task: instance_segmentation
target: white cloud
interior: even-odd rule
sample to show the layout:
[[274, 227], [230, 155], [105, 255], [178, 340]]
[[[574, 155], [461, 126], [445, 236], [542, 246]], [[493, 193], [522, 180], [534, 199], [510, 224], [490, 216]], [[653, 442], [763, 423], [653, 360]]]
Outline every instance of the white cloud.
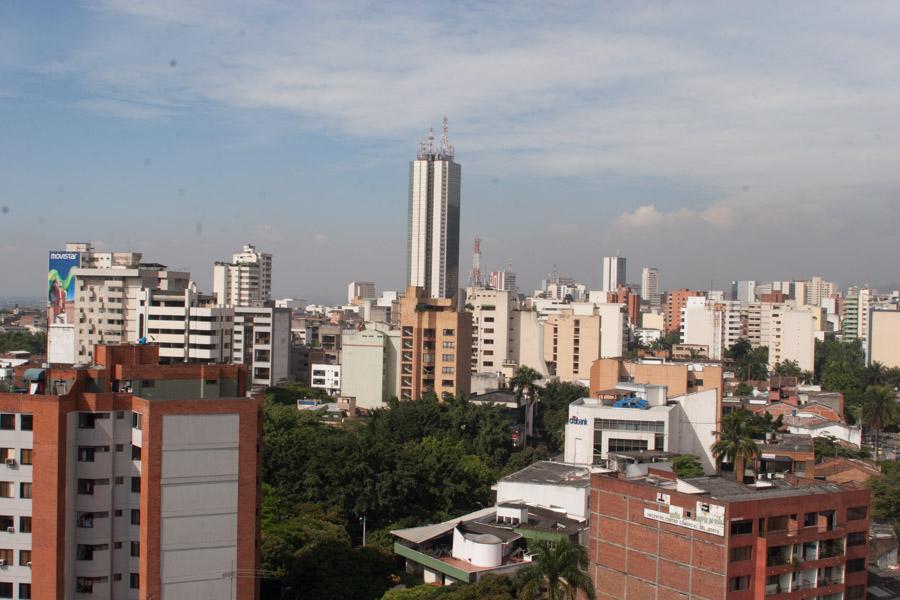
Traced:
[[731, 228], [735, 222], [734, 208], [721, 204], [713, 204], [698, 210], [683, 208], [669, 212], [660, 212], [654, 204], [640, 206], [633, 211], [620, 214], [613, 222], [614, 227], [630, 230], [650, 230], [661, 227], [682, 227], [689, 223], [701, 223], [723, 229]]

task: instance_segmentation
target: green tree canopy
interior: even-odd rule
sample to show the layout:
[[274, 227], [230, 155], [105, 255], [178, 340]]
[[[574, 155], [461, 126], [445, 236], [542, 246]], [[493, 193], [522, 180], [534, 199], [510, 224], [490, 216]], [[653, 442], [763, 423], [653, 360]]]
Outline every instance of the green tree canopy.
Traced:
[[674, 457], [673, 462], [673, 469], [679, 478], [699, 477], [705, 474], [697, 456], [690, 454], [685, 454]]
[[540, 540], [531, 547], [534, 558], [533, 563], [520, 571], [518, 577], [521, 587], [519, 595], [523, 600], [528, 599], [545, 598], [549, 600], [575, 600], [579, 591], [592, 600], [595, 596], [595, 590], [589, 575], [585, 571], [588, 564], [587, 550], [579, 544], [564, 539], [554, 542]]
[[747, 463], [753, 461], [758, 454], [758, 448], [753, 438], [754, 428], [751, 422], [752, 416], [748, 411], [741, 409], [727, 415], [723, 420], [723, 426], [718, 439], [712, 446], [712, 453], [720, 470], [723, 462], [728, 462], [734, 465], [735, 477], [738, 481], [742, 481], [744, 468]]

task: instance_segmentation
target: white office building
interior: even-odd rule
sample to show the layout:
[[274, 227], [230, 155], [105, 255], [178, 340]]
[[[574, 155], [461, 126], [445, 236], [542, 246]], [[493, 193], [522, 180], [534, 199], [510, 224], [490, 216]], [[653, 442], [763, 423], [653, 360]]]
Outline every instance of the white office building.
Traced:
[[217, 306], [214, 296], [198, 293], [196, 285], [192, 284], [184, 291], [141, 290], [139, 320], [141, 324], [139, 336], [147, 342], [159, 346], [160, 363], [178, 363], [183, 362], [220, 364], [231, 362], [234, 309]]
[[602, 291], [607, 292], [616, 291], [619, 285], [624, 285], [626, 282], [626, 258], [618, 256], [608, 256], [603, 258], [603, 272]]
[[565, 462], [588, 465], [605, 463], [611, 453], [654, 450], [675, 453], [693, 454], [699, 457], [704, 470], [711, 473], [716, 466], [710, 449], [715, 440], [718, 414], [717, 390], [712, 389], [667, 399], [667, 386], [638, 384], [619, 382], [614, 394], [607, 398], [583, 398], [570, 403], [569, 418], [565, 430]]
[[341, 394], [342, 385], [341, 382], [341, 365], [315, 363], [311, 365], [311, 387], [325, 390], [329, 395], [334, 396]]
[[512, 315], [517, 306], [517, 302], [512, 292], [497, 289], [477, 288], [466, 288], [466, 307], [472, 314], [472, 342], [471, 363], [472, 373], [493, 373], [500, 372], [504, 362], [511, 360], [514, 346], [517, 342], [512, 322]]
[[263, 306], [271, 300], [272, 263], [272, 255], [258, 251], [255, 246], [247, 244], [243, 246], [241, 252], [235, 253], [230, 263], [220, 262], [215, 263], [213, 271], [213, 289], [219, 306]]
[[407, 286], [422, 287], [431, 298], [454, 298], [459, 292], [459, 242], [461, 167], [454, 160], [454, 151], [447, 138], [447, 122], [444, 118], [444, 129], [439, 148], [435, 148], [432, 133], [420, 143], [417, 158], [410, 163], [410, 175], [407, 252]]
[[658, 278], [659, 276], [657, 267], [644, 267], [642, 271], [641, 290], [641, 296], [642, 300], [649, 302], [654, 305], [659, 305], [659, 289]]

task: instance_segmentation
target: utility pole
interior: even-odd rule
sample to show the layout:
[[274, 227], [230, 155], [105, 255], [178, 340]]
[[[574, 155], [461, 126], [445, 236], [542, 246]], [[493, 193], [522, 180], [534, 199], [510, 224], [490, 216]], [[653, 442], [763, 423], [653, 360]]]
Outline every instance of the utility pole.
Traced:
[[359, 518], [362, 523], [362, 545], [365, 546], [366, 544], [366, 517], [364, 514], [363, 516]]

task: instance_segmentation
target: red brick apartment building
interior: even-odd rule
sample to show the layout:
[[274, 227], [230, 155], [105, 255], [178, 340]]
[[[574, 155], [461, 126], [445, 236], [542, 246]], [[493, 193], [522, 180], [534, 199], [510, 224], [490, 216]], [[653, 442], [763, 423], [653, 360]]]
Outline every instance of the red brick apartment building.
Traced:
[[161, 598], [259, 598], [257, 580], [251, 576], [258, 567], [258, 527], [261, 400], [245, 397], [246, 367], [231, 365], [160, 365], [157, 347], [132, 345], [98, 346], [94, 353], [96, 364], [86, 367], [19, 368], [17, 374], [18, 392], [0, 393], [0, 559], [0, 598], [157, 600]]
[[628, 478], [616, 474], [593, 475], [591, 494], [590, 572], [599, 598], [646, 600], [726, 599], [731, 600], [797, 600], [805, 598], [824, 600], [853, 600], [866, 597], [867, 568], [866, 563], [870, 492], [861, 486], [847, 486], [791, 476], [748, 486], [726, 478], [705, 477], [674, 481], [672, 473], [650, 469], [647, 476]]

